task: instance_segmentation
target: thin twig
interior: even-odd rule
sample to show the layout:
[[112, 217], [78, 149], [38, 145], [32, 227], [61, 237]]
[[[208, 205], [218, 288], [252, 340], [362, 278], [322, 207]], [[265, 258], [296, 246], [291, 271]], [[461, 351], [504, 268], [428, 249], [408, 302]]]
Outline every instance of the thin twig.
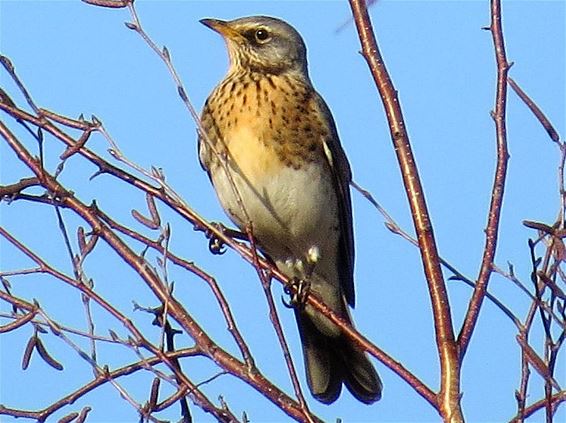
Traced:
[[[98, 174], [108, 174], [160, 200], [183, 218], [199, 229], [217, 238], [240, 255], [244, 260], [253, 265], [254, 261], [252, 252], [249, 247], [227, 235], [224, 230], [202, 218], [184, 202], [179, 200], [179, 196], [173, 192], [155, 186], [113, 165], [85, 146], [78, 153], [99, 169]], [[330, 319], [334, 323], [361, 348], [367, 351], [404, 380], [419, 394], [435, 407], [437, 402], [436, 394], [418, 378], [390, 355], [370, 342], [346, 322], [338, 316], [314, 295], [310, 294], [306, 299], [307, 304]], [[20, 109], [7, 107], [0, 103], [0, 108], [7, 109], [13, 118], [21, 119], [40, 127], [68, 146], [73, 146], [76, 142], [72, 137], [50, 122], [42, 120]], [[271, 275], [294, 292], [287, 277], [267, 260], [260, 258], [259, 262], [263, 269], [269, 271]], [[11, 141], [17, 141], [5, 126], [0, 125], [0, 134]], [[87, 208], [89, 213], [98, 214], [98, 208], [94, 205]]]
[[[400, 236], [416, 247], [418, 247], [418, 241], [401, 228], [397, 222], [392, 217], [377, 201], [370, 192], [362, 187], [354, 181], [351, 181], [351, 186], [363, 195], [378, 211], [385, 219], [385, 226], [393, 233]], [[473, 288], [475, 288], [475, 282], [474, 282], [464, 275], [451, 264], [440, 256], [441, 265], [454, 274], [454, 276], [448, 279], [450, 280], [460, 281]], [[519, 319], [514, 315], [512, 311], [493, 295], [486, 291], [486, 297], [497, 307], [519, 328], [520, 323]]]
[[560, 138], [557, 131], [541, 109], [520, 87], [510, 76], [506, 79], [508, 83], [515, 92], [527, 106], [535, 116], [544, 128], [553, 142], [558, 143], [560, 142]]
[[[92, 208], [84, 204], [71, 193], [64, 189], [57, 180], [43, 169], [4, 124], [0, 121], [0, 133], [19, 158], [33, 173], [41, 175], [42, 184], [49, 191], [58, 193], [60, 205], [71, 209], [79, 216], [86, 221], [99, 236], [103, 240], [118, 254], [120, 258], [136, 272], [162, 303], [170, 296], [169, 304], [170, 314], [190, 335], [202, 348], [203, 352], [220, 366], [238, 377], [263, 394], [283, 411], [293, 418], [303, 418], [304, 412], [301, 406], [270, 382], [258, 372], [251, 374], [245, 370], [243, 364], [214, 343], [202, 328], [175, 298], [171, 297], [169, 292], [152, 268], [143, 260], [99, 218]], [[150, 343], [143, 341], [143, 336], [136, 329], [136, 334], [142, 344], [147, 346], [152, 353], [159, 355], [171, 369], [175, 371], [175, 365], [168, 360], [159, 349], [152, 347]], [[203, 398], [199, 405], [208, 411], [208, 399]], [[186, 377], [181, 381], [188, 386], [193, 385]], [[85, 291], [89, 289], [81, 284], [81, 289]], [[154, 194], [159, 197], [160, 190]]]
[[486, 237], [483, 256], [480, 270], [472, 297], [468, 305], [468, 309], [458, 337], [459, 356], [463, 359], [478, 319], [481, 307], [486, 294], [488, 285], [493, 268], [498, 239], [499, 225], [502, 208], [507, 172], [507, 165], [509, 157], [507, 146], [506, 119], [507, 87], [507, 76], [510, 65], [507, 61], [503, 32], [500, 0], [491, 0], [491, 19], [490, 30], [493, 41], [497, 66], [497, 77], [495, 105], [495, 110], [492, 114], [495, 124], [496, 132], [497, 160], [488, 215], [487, 227], [485, 231]]
[[311, 413], [305, 400], [299, 381], [293, 360], [282, 327], [277, 311], [271, 290], [271, 277], [263, 271], [259, 262], [259, 258], [255, 241], [250, 227], [248, 234], [254, 258], [254, 266], [261, 282], [268, 306], [270, 319], [282, 350], [292, 384], [299, 403], [303, 409], [306, 421], [310, 423], [314, 423], [314, 417]]

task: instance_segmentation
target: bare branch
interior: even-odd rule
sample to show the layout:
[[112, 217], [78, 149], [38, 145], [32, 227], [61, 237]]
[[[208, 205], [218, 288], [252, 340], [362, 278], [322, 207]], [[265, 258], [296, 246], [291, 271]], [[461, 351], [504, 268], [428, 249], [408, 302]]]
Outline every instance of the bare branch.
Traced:
[[391, 136], [403, 178], [417, 236], [433, 310], [436, 338], [441, 370], [441, 386], [438, 398], [438, 410], [446, 421], [463, 421], [460, 405], [460, 366], [451, 317], [448, 297], [442, 273], [432, 226], [426, 204], [423, 190], [407, 133], [398, 97], [382, 58], [375, 37], [365, 1], [361, 0], [349, 0], [362, 47], [362, 54], [367, 61], [384, 106], [389, 124]]
[[509, 155], [507, 147], [506, 114], [507, 92], [507, 76], [510, 65], [507, 61], [503, 32], [500, 0], [491, 0], [491, 20], [490, 29], [493, 41], [497, 66], [497, 81], [495, 105], [495, 110], [492, 115], [495, 122], [497, 153], [497, 162], [491, 196], [491, 201], [489, 210], [485, 244], [481, 267], [473, 295], [469, 303], [465, 319], [458, 337], [458, 344], [460, 357], [464, 357], [477, 321], [484, 298], [485, 298], [490, 277], [493, 270], [493, 265], [497, 246], [499, 226], [506, 180]]

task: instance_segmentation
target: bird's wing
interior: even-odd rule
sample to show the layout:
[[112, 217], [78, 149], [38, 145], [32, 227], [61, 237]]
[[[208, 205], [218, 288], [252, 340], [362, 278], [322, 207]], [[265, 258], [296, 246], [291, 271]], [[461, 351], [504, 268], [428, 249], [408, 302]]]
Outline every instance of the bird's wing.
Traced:
[[[210, 179], [210, 170], [212, 155], [213, 153], [207, 143], [217, 144], [218, 133], [220, 133], [215, 120], [210, 110], [208, 100], [207, 100], [202, 111], [200, 120], [201, 128], [198, 132], [198, 155], [201, 166], [208, 174]], [[201, 129], [209, 140], [205, 139], [201, 133]]]
[[319, 94], [316, 92], [313, 98], [314, 106], [325, 118], [325, 123], [328, 127], [329, 136], [322, 140], [325, 155], [332, 172], [334, 185], [339, 205], [339, 223], [340, 227], [339, 256], [338, 270], [342, 288], [347, 301], [352, 307], [355, 305], [355, 294], [353, 277], [355, 252], [354, 245], [351, 198], [350, 191], [350, 182], [352, 178], [351, 170], [346, 156], [341, 146], [335, 123], [331, 113], [325, 102]]

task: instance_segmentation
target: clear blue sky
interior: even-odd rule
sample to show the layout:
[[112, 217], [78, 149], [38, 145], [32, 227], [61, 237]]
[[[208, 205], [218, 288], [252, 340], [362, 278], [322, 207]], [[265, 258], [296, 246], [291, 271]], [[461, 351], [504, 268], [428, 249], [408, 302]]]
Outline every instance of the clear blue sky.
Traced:
[[[495, 161], [494, 126], [489, 114], [494, 104], [495, 66], [491, 34], [480, 28], [489, 24], [489, 1], [381, 1], [370, 10], [382, 52], [399, 94], [427, 197], [441, 255], [472, 279], [478, 274], [484, 240], [484, 229]], [[163, 65], [135, 33], [122, 25], [129, 17], [127, 11], [96, 8], [76, 1], [0, 1], [0, 51], [9, 57], [39, 106], [72, 116], [96, 114], [129, 158], [145, 167], [162, 167], [170, 184], [206, 219], [228, 222], [197, 159], [195, 125], [188, 116]], [[143, 25], [158, 44], [167, 46], [192, 100], [198, 108], [227, 69], [227, 56], [220, 37], [197, 22], [204, 17], [230, 18], [261, 14], [279, 16], [295, 26], [307, 42], [311, 79], [332, 110], [357, 182], [371, 191], [402, 227], [412, 233], [410, 216], [384, 115], [352, 24], [335, 33], [351, 14], [346, 1], [137, 1]], [[438, 368], [428, 294], [417, 249], [384, 228], [382, 217], [359, 195], [354, 193], [357, 307], [353, 313], [359, 330], [435, 389], [438, 385]], [[535, 234], [521, 225], [523, 218], [552, 224], [558, 211], [557, 150], [523, 104], [510, 91], [508, 132], [511, 157], [497, 259], [499, 267], [514, 263], [517, 275], [528, 285], [530, 268], [527, 238]], [[509, 61], [515, 62], [509, 74], [538, 102], [563, 137], [565, 133], [565, 3], [561, 1], [516, 1], [503, 1], [504, 27]], [[215, 275], [233, 306], [234, 313], [263, 372], [288, 392], [293, 393], [269, 321], [263, 293], [253, 269], [231, 253], [211, 257], [201, 234], [164, 209], [163, 216], [173, 227], [172, 249]], [[468, 421], [504, 421], [514, 416], [520, 376], [520, 353], [513, 324], [493, 306], [486, 302], [463, 367], [463, 408]], [[45, 337], [51, 352], [64, 360], [65, 372], [57, 373], [35, 357], [26, 373], [20, 370], [21, 355], [30, 332], [26, 329], [0, 337], [0, 404], [36, 409], [48, 404], [91, 378], [90, 368], [55, 337]], [[384, 398], [370, 407], [360, 405], [346, 391], [334, 405], [326, 406], [310, 401], [314, 413], [329, 421], [437, 421], [437, 413], [396, 375], [377, 363], [384, 385]], [[52, 209], [43, 206], [1, 205], [2, 224], [65, 271], [72, 273]], [[75, 158], [62, 178], [88, 204], [93, 198], [133, 228], [142, 229], [130, 216], [131, 207], [144, 210], [144, 197], [106, 178], [87, 181], [94, 169]], [[132, 272], [119, 268], [109, 252], [103, 250], [84, 266], [98, 289], [131, 315], [131, 300], [147, 306], [156, 305], [151, 295]], [[46, 277], [23, 277], [12, 280], [14, 290], [27, 298], [37, 298], [50, 314], [69, 324], [85, 328], [80, 296]], [[200, 281], [171, 269], [177, 295], [210, 334], [227, 349], [236, 352], [220, 317], [210, 313], [215, 303]], [[214, 400], [220, 394], [239, 415], [244, 410], [252, 421], [283, 421], [287, 419], [266, 400], [238, 381], [224, 376], [203, 389]], [[114, 388], [107, 386], [69, 409], [92, 404], [91, 421], [136, 421], [136, 411], [125, 405]], [[494, 274], [489, 288], [522, 319], [530, 302], [508, 281]], [[279, 285], [274, 291], [301, 378], [303, 374], [301, 354], [292, 312], [281, 306]], [[448, 282], [455, 325], [460, 326], [471, 290], [458, 282]], [[2, 184], [11, 183], [27, 175], [4, 144], [0, 143]], [[0, 270], [16, 269], [30, 265], [1, 239]], [[101, 351], [100, 362], [112, 366], [136, 360], [134, 353], [111, 348]], [[214, 370], [206, 361], [188, 361], [184, 371], [196, 381], [205, 380]], [[151, 377], [122, 381], [141, 402], [147, 397]], [[121, 329], [100, 310], [95, 310], [98, 331]], [[146, 315], [137, 312], [132, 317], [157, 338], [159, 334]], [[47, 163], [53, 165], [62, 148], [50, 139], [47, 149]], [[529, 400], [540, 399], [544, 393], [535, 371]], [[24, 103], [5, 73], [0, 73], [0, 85]], [[562, 355], [556, 377], [566, 384], [566, 358]], [[90, 146], [105, 155], [106, 142], [97, 136]], [[197, 422], [211, 419], [191, 406]], [[564, 406], [556, 420], [566, 419]], [[47, 379], [52, 388], [42, 388]]]

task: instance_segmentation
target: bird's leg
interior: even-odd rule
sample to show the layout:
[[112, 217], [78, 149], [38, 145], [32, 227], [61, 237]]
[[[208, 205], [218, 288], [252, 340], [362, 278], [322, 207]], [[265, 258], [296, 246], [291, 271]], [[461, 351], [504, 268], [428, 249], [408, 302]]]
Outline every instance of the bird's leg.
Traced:
[[[219, 255], [224, 254], [226, 250], [224, 247], [224, 242], [220, 239], [210, 230], [195, 226], [195, 231], [203, 231], [207, 239], [209, 239], [209, 249], [212, 254]], [[221, 223], [215, 222], [211, 222], [211, 226], [212, 225], [225, 235], [231, 238], [241, 240], [248, 241], [247, 235], [237, 230], [228, 228]]]
[[297, 308], [300, 310], [304, 309], [306, 302], [307, 297], [310, 291], [310, 285], [311, 287], [310, 279], [306, 279], [294, 277], [289, 280], [289, 285], [284, 288], [285, 293], [290, 296], [290, 302], [283, 301], [284, 305], [289, 308]]
[[310, 279], [314, 270], [316, 265], [320, 258], [320, 251], [318, 247], [314, 246], [310, 247], [307, 253], [306, 260], [306, 265], [304, 271], [307, 278]]
[[307, 251], [306, 260], [296, 260], [294, 266], [297, 272], [303, 276], [300, 278], [294, 277], [291, 281], [290, 287], [285, 288], [286, 293], [291, 296], [289, 307], [297, 307], [302, 310], [306, 304], [306, 300], [311, 288], [311, 277], [314, 271], [316, 264], [320, 258], [320, 252], [318, 247], [313, 246]]

